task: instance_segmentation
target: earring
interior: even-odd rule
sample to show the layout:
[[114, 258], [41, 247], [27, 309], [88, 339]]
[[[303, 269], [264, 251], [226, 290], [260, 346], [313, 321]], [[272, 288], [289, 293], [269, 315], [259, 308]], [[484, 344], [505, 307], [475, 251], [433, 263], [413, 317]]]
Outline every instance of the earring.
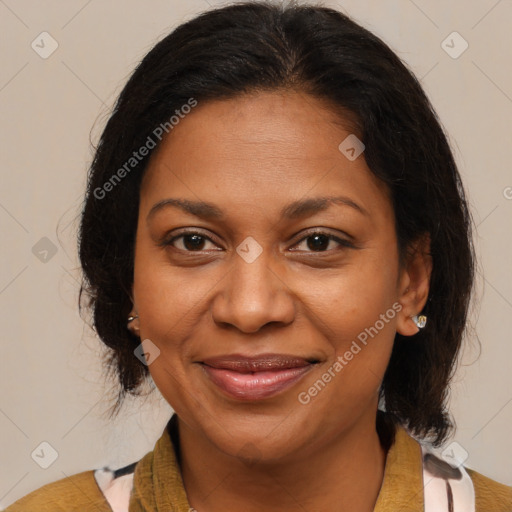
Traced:
[[138, 322], [137, 322], [132, 325], [132, 323], [140, 317], [136, 314], [131, 314], [128, 316], [127, 323], [127, 327], [130, 332], [136, 336], [139, 336], [140, 329], [139, 328]]
[[411, 317], [414, 322], [419, 329], [421, 329], [425, 327], [427, 321], [427, 317], [424, 315], [415, 315]]

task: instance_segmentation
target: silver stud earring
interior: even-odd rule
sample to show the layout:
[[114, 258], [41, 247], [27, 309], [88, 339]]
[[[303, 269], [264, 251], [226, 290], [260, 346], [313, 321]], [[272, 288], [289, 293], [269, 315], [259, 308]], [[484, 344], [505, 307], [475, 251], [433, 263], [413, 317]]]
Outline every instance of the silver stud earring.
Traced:
[[140, 330], [138, 325], [136, 324], [131, 325], [133, 321], [139, 318], [137, 314], [130, 314], [132, 315], [128, 316], [127, 323], [127, 329], [135, 335], [135, 336], [139, 336]]
[[427, 320], [427, 316], [423, 315], [415, 315], [411, 317], [414, 322], [419, 329], [421, 329], [425, 327]]

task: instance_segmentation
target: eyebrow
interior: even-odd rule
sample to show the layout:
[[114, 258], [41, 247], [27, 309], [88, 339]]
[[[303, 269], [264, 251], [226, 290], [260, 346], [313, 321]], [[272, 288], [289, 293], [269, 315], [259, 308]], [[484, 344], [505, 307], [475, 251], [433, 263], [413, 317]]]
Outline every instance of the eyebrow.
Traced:
[[[325, 210], [329, 208], [332, 204], [344, 205], [352, 208], [364, 215], [369, 216], [368, 211], [351, 199], [344, 196], [326, 196], [324, 197], [309, 198], [295, 201], [285, 206], [280, 213], [280, 217], [284, 219], [293, 220], [306, 217]], [[214, 204], [202, 201], [193, 201], [185, 199], [179, 199], [169, 198], [157, 202], [150, 210], [145, 221], [149, 222], [154, 215], [159, 211], [169, 206], [178, 208], [188, 213], [205, 220], [219, 220], [224, 219], [224, 213]]]

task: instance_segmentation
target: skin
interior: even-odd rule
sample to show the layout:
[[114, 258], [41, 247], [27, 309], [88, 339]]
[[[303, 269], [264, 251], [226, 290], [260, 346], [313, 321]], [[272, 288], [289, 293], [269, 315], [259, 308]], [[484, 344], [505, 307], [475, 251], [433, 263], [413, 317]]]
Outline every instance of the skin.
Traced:
[[[386, 457], [375, 428], [379, 388], [389, 360], [396, 331], [408, 337], [419, 331], [410, 316], [420, 313], [427, 300], [431, 268], [427, 239], [420, 239], [402, 268], [399, 264], [394, 214], [386, 188], [369, 170], [362, 155], [351, 162], [337, 147], [351, 132], [350, 124], [334, 114], [324, 102], [300, 92], [275, 91], [246, 95], [228, 100], [201, 103], [172, 130], [153, 155], [142, 183], [136, 241], [133, 299], [141, 340], [150, 339], [161, 352], [148, 367], [156, 385], [178, 415], [183, 480], [191, 506], [201, 512], [233, 510], [256, 511], [373, 511], [382, 482]], [[272, 398], [246, 402], [227, 397], [208, 378], [197, 361], [226, 354], [254, 355], [268, 352], [292, 354], [320, 361], [297, 383]], [[402, 308], [306, 406], [298, 401], [298, 394], [309, 389], [349, 348], [359, 334], [374, 323], [396, 303]], [[324, 196], [347, 196], [367, 213], [346, 205], [330, 203], [328, 208], [293, 219], [279, 218], [281, 209], [293, 201]], [[202, 219], [173, 206], [163, 207], [147, 219], [153, 205], [169, 197], [211, 202], [225, 213], [222, 219]], [[263, 252], [250, 264], [235, 251], [248, 236], [256, 240]], [[182, 227], [207, 237], [197, 250], [186, 236], [165, 245]], [[310, 233], [319, 231], [352, 242], [352, 248], [326, 238], [317, 250]]]

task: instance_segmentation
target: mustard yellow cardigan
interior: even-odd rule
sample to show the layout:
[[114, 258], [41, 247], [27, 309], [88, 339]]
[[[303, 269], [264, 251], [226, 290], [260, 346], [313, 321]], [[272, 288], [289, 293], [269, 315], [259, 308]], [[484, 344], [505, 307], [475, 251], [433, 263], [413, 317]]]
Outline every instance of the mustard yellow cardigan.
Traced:
[[[136, 465], [129, 505], [129, 512], [190, 512], [191, 508], [188, 502], [169, 429], [166, 427], [153, 450], [145, 455]], [[383, 481], [374, 512], [419, 512], [424, 510], [424, 502], [422, 478], [422, 457], [420, 445], [400, 426], [397, 431], [395, 441], [388, 452]], [[34, 491], [7, 507], [6, 512], [112, 512], [94, 477], [94, 470], [88, 470], [48, 484]], [[512, 488], [494, 481], [474, 471], [467, 469], [474, 485], [476, 497], [476, 512], [512, 512]]]

